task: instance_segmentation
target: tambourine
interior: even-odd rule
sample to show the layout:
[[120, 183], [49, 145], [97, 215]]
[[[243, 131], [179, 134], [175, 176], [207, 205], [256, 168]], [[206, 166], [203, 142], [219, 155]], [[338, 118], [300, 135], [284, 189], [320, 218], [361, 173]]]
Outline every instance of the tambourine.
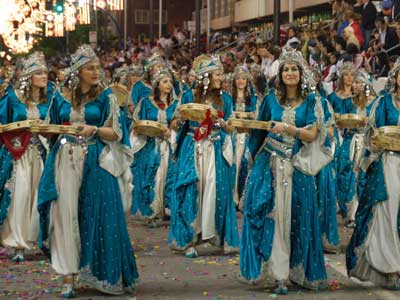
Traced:
[[372, 138], [373, 143], [383, 149], [391, 151], [400, 151], [400, 126], [384, 126], [379, 128], [378, 127], [376, 135]]
[[34, 125], [36, 124], [40, 124], [41, 122], [41, 120], [25, 120], [23, 121], [15, 122], [7, 124], [0, 126], [0, 133], [5, 132], [9, 132], [18, 130], [29, 129]]
[[335, 115], [336, 119], [336, 124], [341, 127], [344, 128], [353, 129], [365, 127], [367, 123], [368, 119], [367, 117], [356, 114], [337, 114]]
[[234, 111], [233, 114], [236, 119], [254, 119], [255, 115], [255, 113], [253, 112], [246, 112]]
[[167, 127], [165, 125], [155, 121], [147, 120], [139, 120], [134, 123], [133, 127], [136, 132], [141, 135], [145, 135], [150, 137], [154, 137], [161, 136], [167, 131]]
[[206, 118], [206, 114], [208, 110], [210, 110], [211, 116], [213, 119], [217, 119], [218, 115], [218, 113], [216, 109], [215, 109], [211, 106], [203, 104], [197, 103], [187, 103], [189, 104], [185, 104], [178, 106], [177, 110], [180, 115], [183, 119], [188, 120], [199, 122], [201, 122]]
[[232, 118], [228, 120], [228, 123], [232, 126], [238, 128], [253, 129], [268, 130], [272, 128], [272, 122], [266, 121], [262, 121], [254, 120], [242, 119]]
[[129, 96], [129, 92], [126, 86], [118, 83], [114, 84], [112, 84], [109, 86], [111, 89], [114, 95], [116, 96], [120, 107], [125, 107]]
[[58, 134], [75, 135], [79, 135], [79, 134], [81, 130], [76, 127], [77, 126], [63, 125], [43, 124], [37, 124], [31, 126], [30, 131], [34, 133], [47, 134]]

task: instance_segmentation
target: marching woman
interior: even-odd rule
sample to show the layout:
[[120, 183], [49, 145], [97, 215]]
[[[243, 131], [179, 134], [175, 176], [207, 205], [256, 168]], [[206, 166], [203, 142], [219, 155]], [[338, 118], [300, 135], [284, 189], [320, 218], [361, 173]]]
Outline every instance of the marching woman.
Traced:
[[[17, 262], [24, 261], [24, 251], [32, 248], [33, 244], [37, 241], [39, 229], [39, 216], [37, 210], [37, 196], [39, 180], [43, 170], [44, 160], [46, 156], [45, 139], [37, 134], [32, 134], [28, 131], [22, 130], [1, 133], [1, 141], [3, 145], [1, 149], [0, 176], [0, 220], [1, 228], [0, 235], [2, 245], [16, 249], [12, 261]], [[4, 124], [28, 120], [44, 120], [48, 113], [49, 106], [54, 97], [60, 97], [54, 86], [48, 82], [46, 62], [42, 53], [35, 52], [23, 61], [17, 82], [14, 87], [8, 88], [6, 93], [0, 102], [0, 124]]]
[[[364, 148], [364, 133], [365, 129], [357, 129], [339, 128], [340, 132], [339, 138], [342, 139], [336, 155], [337, 189], [338, 202], [343, 218], [344, 216], [347, 228], [354, 228], [355, 224], [355, 213], [357, 209], [358, 199], [358, 169], [360, 158]], [[339, 71], [339, 78], [337, 91], [329, 95], [328, 98], [333, 108], [335, 113], [340, 115], [347, 114], [357, 114], [361, 116], [367, 116], [375, 97], [367, 76], [362, 73], [359, 77], [354, 70], [354, 65], [349, 62], [345, 62], [341, 67]], [[358, 79], [355, 83], [355, 79], [356, 75]], [[353, 95], [357, 92], [356, 96]]]
[[388, 80], [392, 91], [374, 102], [370, 115], [370, 124], [371, 128], [368, 134], [369, 149], [362, 161], [361, 167], [366, 173], [364, 186], [356, 215], [356, 227], [347, 250], [346, 259], [348, 274], [363, 281], [369, 281], [387, 288], [400, 290], [400, 226], [399, 199], [400, 189], [400, 152], [386, 150], [372, 141], [377, 134], [375, 129], [385, 126], [400, 126], [400, 71], [400, 61], [398, 60], [390, 73]]
[[[133, 129], [131, 135], [134, 157], [134, 161], [132, 165], [132, 172], [134, 180], [132, 214], [139, 214], [147, 219], [149, 227], [157, 227], [164, 216], [166, 207], [168, 210], [173, 191], [173, 183], [166, 180], [174, 178], [174, 164], [172, 160], [171, 150], [171, 139], [176, 135], [171, 135], [171, 131], [168, 129], [164, 132], [163, 136], [153, 137], [137, 134]], [[153, 92], [151, 96], [143, 98], [137, 105], [134, 114], [134, 121], [147, 120], [155, 121], [169, 128], [177, 106], [179, 101], [174, 97], [173, 88], [173, 80], [171, 74], [166, 68], [153, 75]]]
[[196, 59], [194, 63], [196, 72], [201, 80], [195, 90], [188, 91], [182, 96], [181, 104], [196, 103], [209, 105], [219, 112], [216, 122], [211, 115], [211, 110], [207, 110], [205, 120], [200, 123], [192, 121], [182, 121], [178, 115], [173, 122], [173, 128], [179, 123], [184, 122], [178, 133], [176, 155], [176, 171], [177, 175], [175, 187], [176, 193], [171, 205], [171, 223], [169, 239], [169, 244], [171, 248], [184, 251], [187, 257], [193, 258], [198, 256], [195, 246], [202, 242], [208, 242], [223, 248], [226, 253], [232, 252], [239, 247], [239, 241], [234, 200], [233, 196], [234, 186], [234, 162], [233, 145], [230, 133], [232, 129], [226, 121], [231, 116], [233, 109], [232, 97], [221, 90], [222, 73], [223, 68], [219, 58], [203, 55]]
[[133, 288], [138, 277], [135, 259], [125, 220], [123, 200], [119, 179], [130, 166], [132, 159], [129, 146], [129, 137], [120, 114], [117, 100], [109, 88], [103, 89], [99, 84], [100, 65], [97, 57], [89, 45], [83, 45], [72, 56], [64, 94], [65, 99], [54, 102], [51, 111], [51, 122], [55, 124], [74, 125], [81, 129], [79, 137], [68, 135], [59, 136], [53, 143], [39, 186], [38, 208], [40, 215], [40, 234], [39, 245], [50, 258], [52, 266], [58, 273], [64, 276], [62, 298], [75, 298], [74, 283], [74, 275], [78, 273], [81, 282], [107, 294], [122, 294], [126, 289]]
[[240, 254], [240, 266], [242, 275], [246, 280], [257, 281], [266, 275], [276, 287], [275, 293], [284, 294], [288, 293], [287, 284], [288, 279], [308, 289], [320, 289], [326, 286], [326, 275], [320, 226], [315, 176], [333, 157], [329, 149], [324, 147], [326, 132], [323, 122], [323, 114], [321, 102], [315, 94], [306, 92], [309, 82], [301, 53], [296, 51], [289, 51], [281, 54], [276, 89], [270, 91], [262, 103], [258, 116], [259, 121], [272, 121], [273, 127], [268, 131], [252, 130], [249, 145], [254, 162], [248, 178], [246, 194]]
[[[253, 120], [256, 116], [257, 100], [258, 99], [251, 86], [251, 75], [242, 66], [237, 66], [234, 71], [233, 77], [234, 77], [232, 89], [233, 107], [234, 112], [242, 112], [251, 113], [251, 117]], [[240, 133], [235, 131], [234, 135], [235, 149], [235, 159], [236, 169], [234, 198], [236, 206], [238, 206], [242, 197], [247, 176], [251, 167], [252, 161], [250, 153], [248, 148], [249, 134], [245, 132]]]

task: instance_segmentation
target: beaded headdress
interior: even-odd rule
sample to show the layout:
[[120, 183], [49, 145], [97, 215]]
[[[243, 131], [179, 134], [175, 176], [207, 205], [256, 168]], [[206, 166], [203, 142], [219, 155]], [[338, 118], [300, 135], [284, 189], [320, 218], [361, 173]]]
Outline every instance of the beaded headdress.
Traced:
[[355, 74], [355, 67], [353, 63], [348, 61], [342, 64], [338, 71], [338, 75], [340, 79], [341, 78], [345, 72], [353, 72], [351, 73]]
[[160, 81], [164, 78], [167, 77], [172, 78], [172, 75], [168, 69], [164, 68], [152, 76], [152, 85], [154, 89]]
[[90, 45], [86, 44], [80, 46], [75, 53], [71, 55], [71, 62], [70, 67], [66, 69], [66, 75], [68, 86], [73, 89], [77, 87], [79, 83], [79, 71], [81, 67], [88, 63], [92, 61], [99, 61], [98, 57]]
[[159, 54], [155, 53], [144, 62], [145, 67], [145, 71], [149, 70], [154, 66], [158, 64], [165, 64], [163, 59], [162, 58]]
[[26, 59], [22, 60], [20, 65], [17, 85], [19, 89], [22, 96], [27, 96], [31, 87], [32, 81], [31, 76], [38, 72], [44, 71], [48, 71], [44, 55], [42, 52], [34, 52], [33, 54], [29, 55]]
[[236, 79], [241, 76], [245, 76], [248, 79], [250, 79], [251, 76], [249, 72], [242, 66], [236, 66], [234, 70], [234, 73], [233, 74], [235, 79]]
[[364, 90], [366, 96], [369, 97], [371, 94], [376, 95], [376, 93], [374, 89], [371, 80], [370, 82], [370, 77], [368, 73], [363, 69], [359, 69], [357, 72], [355, 79], [355, 80], [360, 81], [362, 82]]
[[210, 81], [209, 77], [210, 73], [219, 70], [223, 71], [223, 67], [219, 56], [214, 55], [212, 56], [204, 54], [195, 58], [194, 62], [193, 63], [193, 68], [195, 71], [197, 75], [199, 81], [203, 84], [204, 88], [204, 95], [206, 94], [210, 83]]
[[128, 71], [128, 75], [138, 76], [142, 76], [144, 72], [144, 69], [142, 65], [138, 65], [132, 64], [128, 67], [127, 73]]
[[397, 80], [396, 75], [400, 69], [400, 57], [396, 59], [396, 60], [393, 67], [388, 74], [388, 79], [386, 84], [385, 89], [389, 90], [392, 92], [394, 92], [394, 88], [395, 90]]
[[288, 50], [283, 51], [279, 59], [279, 69], [284, 65], [290, 63], [296, 64], [297, 65], [303, 69], [304, 69], [305, 63], [304, 59], [301, 52], [292, 49], [288, 49]]

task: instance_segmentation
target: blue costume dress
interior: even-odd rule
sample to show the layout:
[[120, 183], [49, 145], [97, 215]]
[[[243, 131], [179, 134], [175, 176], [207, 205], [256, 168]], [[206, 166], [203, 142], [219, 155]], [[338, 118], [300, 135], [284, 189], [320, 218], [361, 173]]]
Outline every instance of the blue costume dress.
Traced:
[[[251, 155], [248, 148], [249, 137], [249, 133], [242, 133], [234, 132], [235, 152], [236, 178], [235, 176], [235, 192], [234, 194], [235, 204], [243, 209], [244, 203], [244, 199], [242, 200], [244, 190], [247, 177], [252, 164], [252, 160]], [[237, 101], [239, 100], [234, 101], [234, 106], [233, 110], [239, 112], [252, 112], [256, 115], [257, 104], [258, 98], [253, 92], [248, 105], [245, 100]]]
[[[380, 285], [399, 288], [400, 284], [397, 275], [400, 271], [400, 201], [399, 197], [400, 191], [400, 152], [383, 150], [377, 151], [368, 149], [360, 167], [366, 172], [365, 179], [365, 185], [362, 192], [356, 216], [356, 226], [346, 253], [346, 262], [349, 275], [364, 281], [370, 281]], [[387, 94], [375, 102], [370, 114], [370, 124], [372, 128], [378, 128], [384, 126], [400, 126], [400, 110], [396, 105], [391, 94]], [[389, 273], [397, 273], [393, 278], [388, 277]]]
[[[365, 147], [365, 129], [343, 129], [340, 133], [341, 142], [336, 153], [337, 193], [338, 201], [342, 216], [351, 220], [354, 218], [355, 211], [357, 207], [359, 190], [357, 190], [358, 185], [359, 163], [361, 156]], [[352, 98], [341, 99], [335, 92], [327, 96], [332, 106], [335, 113], [340, 114], [358, 114], [368, 116], [370, 110], [373, 104], [373, 101], [368, 105], [364, 111], [360, 111], [353, 102]], [[350, 211], [348, 211], [350, 206]]]
[[53, 269], [62, 274], [80, 273], [80, 281], [106, 293], [117, 294], [123, 293], [125, 288], [133, 288], [138, 276], [134, 254], [128, 233], [124, 212], [124, 203], [130, 200], [124, 200], [123, 185], [121, 179], [129, 169], [132, 159], [129, 146], [129, 138], [120, 113], [117, 100], [110, 89], [105, 89], [95, 100], [84, 102], [75, 109], [69, 101], [63, 99], [54, 104], [51, 111], [51, 121], [56, 124], [88, 125], [112, 128], [118, 137], [117, 141], [109, 142], [97, 136], [85, 139], [65, 135], [58, 138], [51, 148], [39, 186], [38, 208], [40, 215], [40, 233], [39, 246], [50, 256]]
[[[9, 247], [20, 249], [31, 249], [34, 242], [38, 240], [39, 224], [39, 216], [36, 209], [37, 203], [37, 196], [39, 180], [43, 170], [43, 166], [46, 155], [46, 140], [37, 134], [32, 134], [26, 131], [15, 131], [2, 134], [2, 142], [4, 143], [0, 149], [1, 164], [0, 171], [0, 211], [1, 239], [2, 244]], [[46, 118], [50, 104], [54, 98], [60, 97], [53, 84], [48, 83], [47, 88], [47, 99], [42, 103], [31, 102], [27, 104], [18, 96], [16, 91], [12, 88], [8, 88], [6, 93], [0, 101], [0, 124], [4, 124], [28, 120], [43, 120]]]
[[[338, 245], [339, 239], [336, 211], [337, 211], [336, 204], [336, 174], [335, 161], [332, 161], [320, 171], [316, 178], [320, 213], [321, 232], [328, 243], [332, 245]], [[334, 115], [333, 110], [329, 102], [324, 97], [321, 100], [324, 111], [324, 123], [328, 128], [334, 126]]]
[[[306, 175], [306, 168], [301, 162], [302, 156], [310, 164], [319, 157], [307, 157], [302, 150], [305, 146], [300, 140], [286, 134], [278, 135], [266, 131], [252, 130], [249, 147], [254, 160], [253, 167], [249, 175], [247, 185], [240, 254], [240, 267], [243, 277], [249, 280], [256, 280], [267, 275], [269, 279], [284, 280], [290, 279], [296, 283], [311, 289], [316, 289], [325, 286], [326, 276], [319, 216], [319, 211], [315, 176]], [[323, 117], [322, 106], [315, 94], [309, 94], [301, 104], [295, 107], [285, 107], [280, 104], [276, 95], [276, 91], [271, 90], [264, 100], [259, 111], [258, 120], [267, 121], [272, 120], [286, 123], [302, 128], [312, 126]]]
[[[163, 137], [149, 137], [142, 135], [139, 136], [132, 132], [131, 136], [134, 155], [134, 160], [131, 168], [133, 176], [133, 202], [131, 212], [133, 214], [139, 214], [150, 219], [158, 217], [162, 218], [164, 214], [164, 208], [170, 208], [170, 203], [174, 189], [173, 180], [175, 176], [175, 164], [172, 159], [172, 146], [175, 135], [172, 131], [171, 140], [167, 140]], [[169, 127], [175, 113], [176, 108], [178, 104], [178, 100], [173, 101], [168, 107], [162, 109], [156, 104], [152, 98], [147, 97], [138, 102], [134, 115], [134, 120], [150, 120], [159, 122]]]
[[[194, 133], [199, 123], [187, 120], [178, 133], [176, 154], [177, 158], [176, 167], [177, 177], [175, 185], [175, 195], [171, 205], [171, 223], [169, 237], [169, 244], [171, 248], [183, 250], [205, 240], [209, 240], [219, 246], [224, 246], [225, 250], [229, 251], [239, 246], [239, 240], [235, 208], [233, 197], [234, 185], [234, 162], [233, 145], [231, 136], [216, 125], [208, 137], [199, 141], [194, 140]], [[232, 99], [229, 94], [223, 92], [221, 96], [221, 107], [211, 104], [218, 110], [223, 113], [223, 117], [226, 121], [232, 114]], [[181, 102], [183, 104], [194, 102], [193, 92], [190, 90], [183, 95]]]

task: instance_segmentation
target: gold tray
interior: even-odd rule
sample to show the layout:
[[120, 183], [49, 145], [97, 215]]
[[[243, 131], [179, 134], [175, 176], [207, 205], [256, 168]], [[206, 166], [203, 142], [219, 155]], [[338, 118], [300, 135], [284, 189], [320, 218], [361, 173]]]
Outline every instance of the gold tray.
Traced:
[[255, 113], [253, 112], [244, 112], [234, 111], [233, 114], [235, 118], [240, 119], [254, 119], [255, 117]]
[[110, 87], [114, 95], [116, 96], [120, 107], [124, 107], [126, 106], [129, 95], [129, 92], [126, 86], [121, 84], [112, 84], [108, 87]]
[[178, 108], [178, 112], [182, 117], [183, 119], [188, 120], [199, 122], [202, 122], [206, 117], [206, 113], [209, 109], [210, 110], [212, 119], [216, 119], [218, 116], [218, 114], [216, 110], [211, 106], [203, 104], [195, 103], [187, 103], [189, 104], [184, 104], [179, 106]]
[[241, 119], [232, 118], [228, 120], [228, 121], [231, 126], [239, 128], [253, 129], [268, 130], [272, 128], [272, 122], [266, 121], [251, 120]]
[[134, 123], [133, 127], [136, 132], [141, 135], [145, 135], [151, 137], [155, 137], [163, 135], [167, 130], [167, 128], [165, 125], [158, 122], [153, 121], [149, 120], [139, 120]]
[[377, 135], [372, 139], [373, 143], [382, 148], [386, 150], [393, 151], [400, 151], [400, 126], [384, 126], [377, 129]]
[[365, 127], [366, 124], [368, 119], [367, 117], [358, 115], [359, 114], [336, 114], [336, 124], [341, 127], [344, 128], [354, 129], [355, 128], [360, 128]]
[[13, 131], [26, 129], [30, 129], [32, 125], [39, 124], [43, 121], [40, 120], [25, 120], [23, 121], [15, 122], [7, 124], [0, 126], [0, 133], [5, 132], [9, 132]]
[[62, 134], [75, 135], [79, 135], [80, 131], [77, 126], [64, 125], [44, 124], [37, 124], [31, 126], [30, 131], [34, 133], [38, 133], [45, 134], [45, 133], [52, 134]]

